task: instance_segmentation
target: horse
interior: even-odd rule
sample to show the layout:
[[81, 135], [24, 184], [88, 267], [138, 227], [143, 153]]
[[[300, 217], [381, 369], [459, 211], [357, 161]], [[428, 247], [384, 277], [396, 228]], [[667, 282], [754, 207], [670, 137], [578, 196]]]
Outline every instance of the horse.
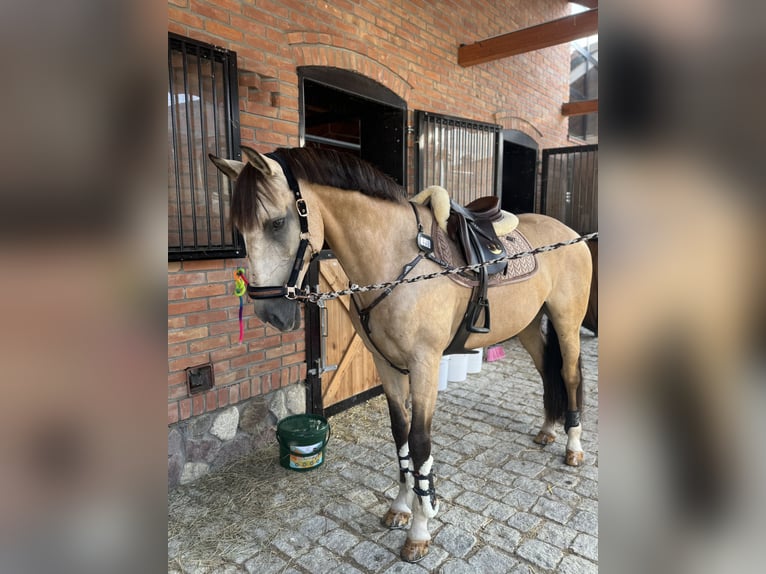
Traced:
[[[429, 208], [409, 202], [406, 190], [367, 162], [349, 154], [318, 148], [280, 148], [265, 155], [242, 145], [245, 162], [209, 156], [218, 169], [232, 180], [231, 218], [247, 246], [249, 292], [258, 318], [284, 332], [300, 327], [300, 284], [311, 259], [328, 243], [352, 284], [371, 285], [405, 275], [403, 268], [422, 274], [441, 270], [440, 265], [424, 256], [416, 240], [422, 229], [430, 229], [434, 218]], [[427, 521], [438, 513], [439, 503], [434, 485], [431, 425], [436, 403], [440, 358], [461, 324], [472, 290], [441, 275], [430, 280], [401, 284], [384, 292], [354, 292], [352, 323], [373, 355], [387, 401], [399, 470], [399, 491], [382, 521], [389, 529], [410, 527], [400, 557], [414, 563], [427, 555], [431, 541]], [[485, 347], [517, 336], [543, 379], [545, 419], [533, 441], [543, 446], [556, 440], [556, 425], [564, 421], [567, 438], [565, 463], [576, 467], [584, 461], [581, 439], [582, 376], [580, 365], [580, 327], [587, 310], [592, 270], [591, 254], [584, 242], [539, 254], [537, 272], [524, 281], [489, 288], [488, 297], [493, 319], [489, 333], [470, 333], [465, 345], [468, 349]], [[539, 214], [520, 214], [518, 228], [532, 245], [540, 246], [575, 239], [577, 234], [558, 220]], [[547, 330], [541, 328], [546, 315]]]

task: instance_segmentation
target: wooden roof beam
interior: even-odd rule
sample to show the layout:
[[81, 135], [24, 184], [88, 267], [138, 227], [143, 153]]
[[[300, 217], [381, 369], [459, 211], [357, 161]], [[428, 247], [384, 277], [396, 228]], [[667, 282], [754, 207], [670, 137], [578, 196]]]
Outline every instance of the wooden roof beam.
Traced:
[[594, 9], [598, 7], [598, 0], [570, 0], [570, 3], [575, 3], [588, 8]]
[[458, 65], [465, 67], [475, 65], [556, 45], [598, 33], [598, 9], [593, 9], [534, 26], [467, 45], [461, 45], [458, 49]]
[[565, 116], [575, 116], [598, 112], [598, 99], [590, 99], [592, 100], [587, 100], [571, 102], [562, 103], [561, 113]]

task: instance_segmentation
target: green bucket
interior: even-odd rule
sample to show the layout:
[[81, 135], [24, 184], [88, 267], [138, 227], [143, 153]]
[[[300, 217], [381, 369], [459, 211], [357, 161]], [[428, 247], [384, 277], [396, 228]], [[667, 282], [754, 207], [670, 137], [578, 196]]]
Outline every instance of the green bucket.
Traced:
[[320, 415], [308, 414], [300, 414], [286, 417], [278, 423], [276, 433], [280, 448], [280, 465], [285, 468], [299, 472], [308, 471], [322, 465], [324, 461], [324, 450], [329, 440], [330, 430], [328, 421]]

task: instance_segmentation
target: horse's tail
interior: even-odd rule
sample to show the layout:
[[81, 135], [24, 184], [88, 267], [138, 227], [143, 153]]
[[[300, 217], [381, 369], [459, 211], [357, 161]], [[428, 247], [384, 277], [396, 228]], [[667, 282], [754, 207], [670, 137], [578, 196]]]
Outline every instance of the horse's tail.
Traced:
[[563, 419], [568, 406], [568, 398], [565, 383], [561, 373], [563, 361], [558, 335], [549, 316], [543, 351], [543, 370], [542, 374], [543, 384], [543, 400], [547, 421], [559, 421]]

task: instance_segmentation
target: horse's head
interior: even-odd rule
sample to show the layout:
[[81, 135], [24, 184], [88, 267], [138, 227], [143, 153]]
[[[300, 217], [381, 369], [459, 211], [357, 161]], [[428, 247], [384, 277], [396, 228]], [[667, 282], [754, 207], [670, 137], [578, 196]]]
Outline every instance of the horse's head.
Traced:
[[[255, 287], [278, 286], [286, 285], [293, 269], [300, 241], [301, 231], [295, 196], [289, 186], [283, 170], [277, 162], [243, 145], [242, 150], [247, 163], [219, 158], [210, 154], [210, 158], [217, 167], [233, 181], [231, 208], [232, 221], [243, 237], [246, 245], [249, 267], [248, 280], [250, 285]], [[250, 294], [254, 299], [255, 314], [263, 321], [282, 331], [289, 331], [298, 328], [300, 321], [300, 307], [297, 301], [282, 297], [264, 299]], [[306, 253], [298, 280], [296, 284], [300, 286], [310, 254], [310, 248]]]

